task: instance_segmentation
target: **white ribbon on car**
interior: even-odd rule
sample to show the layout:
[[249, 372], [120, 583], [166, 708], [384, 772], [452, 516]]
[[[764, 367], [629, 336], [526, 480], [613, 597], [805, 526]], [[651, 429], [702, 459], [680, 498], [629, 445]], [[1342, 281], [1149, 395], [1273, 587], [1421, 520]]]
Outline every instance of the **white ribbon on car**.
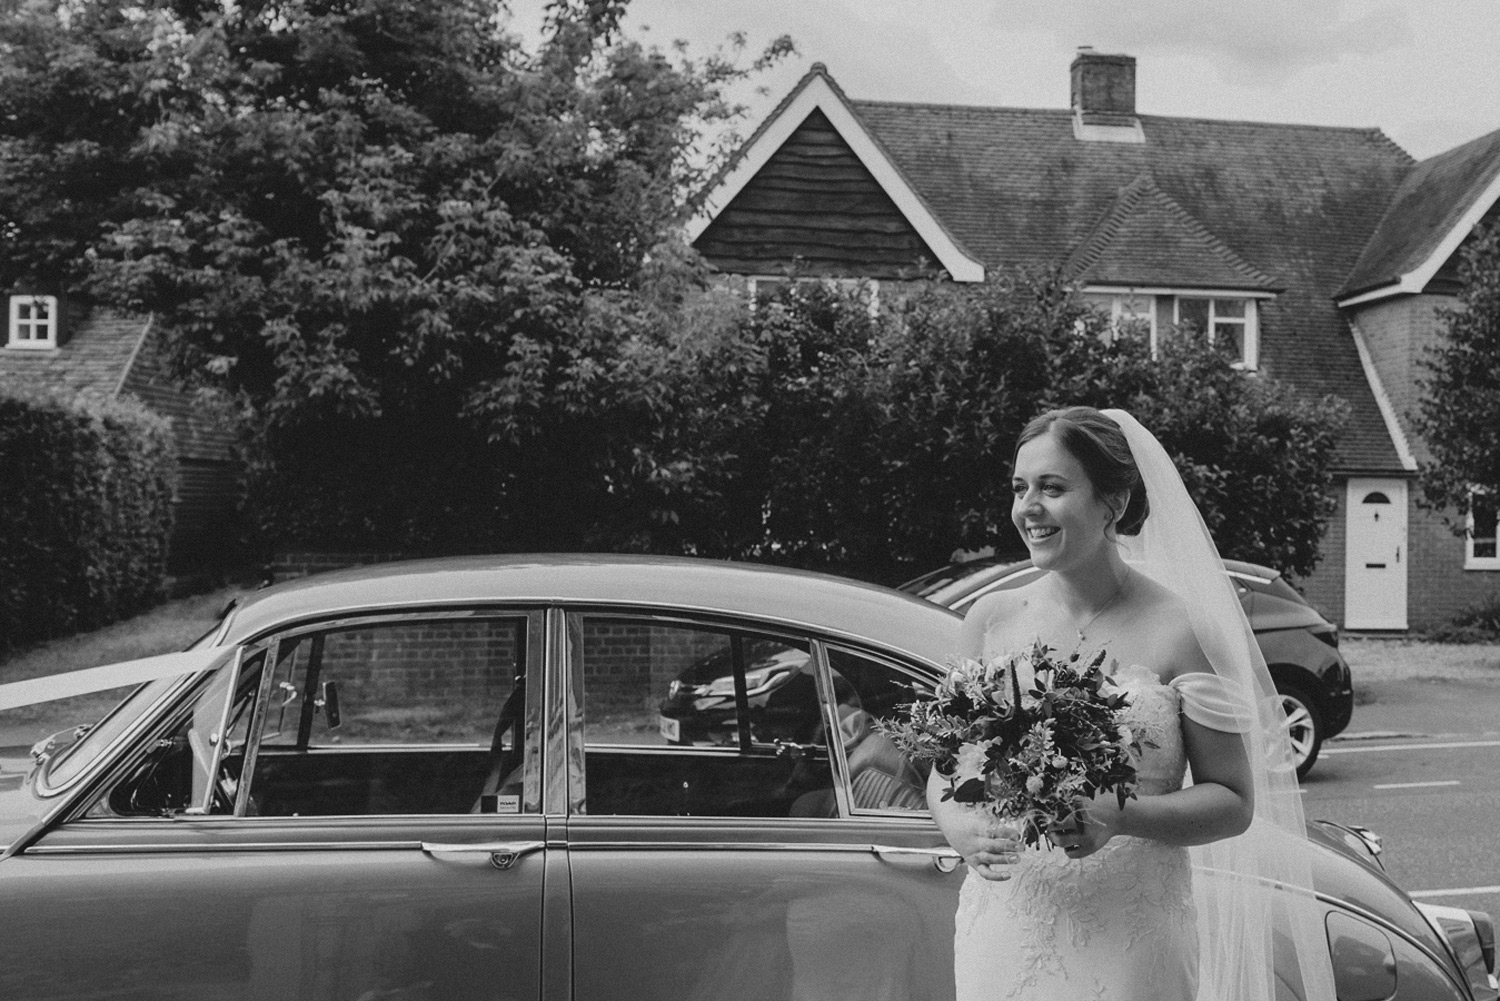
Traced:
[[208, 671], [227, 660], [234, 650], [221, 647], [205, 648], [155, 656], [104, 666], [46, 676], [0, 685], [0, 710], [4, 710], [144, 683], [164, 678]]

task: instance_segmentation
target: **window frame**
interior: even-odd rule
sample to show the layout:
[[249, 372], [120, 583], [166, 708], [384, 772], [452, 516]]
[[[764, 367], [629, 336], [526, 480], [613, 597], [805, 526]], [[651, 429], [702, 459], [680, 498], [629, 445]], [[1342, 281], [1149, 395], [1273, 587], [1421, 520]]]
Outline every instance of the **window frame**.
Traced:
[[1475, 556], [1475, 498], [1483, 495], [1483, 491], [1470, 489], [1470, 501], [1465, 518], [1464, 549], [1464, 570], [1487, 571], [1500, 570], [1500, 504], [1496, 505], [1496, 524], [1491, 528], [1492, 534], [1483, 538], [1495, 544], [1496, 551], [1494, 556]]
[[[1208, 302], [1208, 315], [1205, 333], [1211, 346], [1215, 345], [1219, 324], [1235, 325], [1243, 328], [1240, 357], [1230, 363], [1233, 367], [1247, 371], [1254, 371], [1258, 368], [1259, 338], [1257, 301], [1252, 297], [1210, 294], [1188, 294], [1180, 293], [1173, 296], [1172, 308], [1174, 326], [1182, 324], [1182, 304], [1184, 300]], [[1218, 303], [1232, 301], [1244, 304], [1244, 316], [1218, 316]], [[1153, 355], [1157, 347], [1153, 341]], [[1153, 322], [1153, 336], [1156, 327]]]
[[[1242, 350], [1239, 358], [1230, 362], [1233, 368], [1253, 373], [1259, 369], [1260, 332], [1259, 327], [1259, 302], [1271, 296], [1226, 289], [1184, 289], [1164, 287], [1084, 286], [1080, 293], [1095, 300], [1109, 297], [1111, 329], [1117, 336], [1128, 300], [1150, 299], [1149, 313], [1145, 315], [1132, 311], [1129, 318], [1148, 322], [1152, 358], [1157, 357], [1162, 339], [1166, 333], [1157, 320], [1163, 310], [1162, 299], [1169, 299], [1171, 320], [1174, 326], [1181, 323], [1181, 304], [1183, 300], [1205, 300], [1209, 303], [1207, 336], [1211, 345], [1214, 341], [1216, 323], [1243, 325]], [[1244, 317], [1218, 316], [1215, 303], [1219, 301], [1232, 301], [1244, 304]], [[1102, 310], [1102, 302], [1091, 301], [1090, 305]]]
[[[312, 820], [320, 824], [369, 823], [377, 819], [401, 825], [472, 816], [501, 820], [538, 817], [542, 814], [543, 772], [543, 712], [545, 681], [546, 609], [533, 603], [519, 606], [469, 606], [441, 610], [403, 609], [283, 623], [239, 645], [233, 664], [235, 678], [227, 690], [222, 719], [229, 721], [244, 664], [265, 655], [252, 703], [247, 707], [249, 734], [242, 749], [243, 761], [231, 811], [218, 813], [196, 808], [183, 812], [194, 819], [211, 821], [250, 820], [269, 825]], [[264, 723], [275, 693], [276, 663], [282, 648], [302, 637], [344, 630], [451, 620], [511, 620], [524, 632], [524, 660], [519, 666], [526, 679], [525, 701], [514, 738], [522, 749], [523, 790], [518, 810], [480, 813], [334, 813], [300, 816], [259, 816], [250, 810], [255, 764], [266, 736]], [[190, 718], [199, 700], [208, 695], [225, 666], [196, 680], [191, 690], [155, 722], [149, 739], [139, 739], [98, 795], [88, 797], [81, 805], [80, 819], [146, 823], [169, 818], [153, 815], [101, 815], [93, 812], [99, 803], [106, 802], [120, 783], [131, 781], [137, 767], [146, 760], [155, 742]], [[414, 750], [430, 749], [436, 744], [349, 745], [347, 753], [404, 746]], [[217, 773], [226, 742], [221, 739], [214, 745], [213, 774]], [[210, 806], [213, 786], [211, 781], [206, 799], [195, 807]], [[311, 753], [329, 749], [313, 746]]]
[[[9, 316], [7, 348], [22, 350], [53, 350], [59, 346], [59, 330], [58, 297], [49, 295], [11, 295], [9, 299]], [[38, 320], [34, 317], [22, 318], [21, 313], [23, 309], [34, 308], [39, 305], [47, 310], [46, 320]], [[22, 327], [27, 327], [32, 335], [24, 338], [20, 336]], [[35, 336], [38, 328], [45, 329], [45, 336]]]
[[[583, 707], [584, 679], [583, 626], [586, 617], [629, 618], [660, 626], [769, 637], [807, 646], [810, 652], [819, 714], [826, 735], [839, 733], [836, 693], [829, 651], [835, 649], [885, 666], [911, 678], [915, 684], [931, 687], [938, 682], [930, 666], [911, 662], [895, 653], [863, 642], [857, 637], [825, 634], [802, 625], [776, 620], [673, 608], [669, 609], [589, 604], [565, 606], [566, 623], [565, 664], [559, 666], [567, 680], [568, 746], [568, 815], [592, 820], [655, 823], [678, 818], [660, 814], [591, 814], [586, 811], [587, 791], [586, 752], [590, 744]], [[856, 808], [853, 802], [853, 779], [843, 741], [824, 739], [837, 815], [829, 817], [759, 817], [756, 823], [797, 825], [811, 823], [845, 824], [860, 820], [923, 825], [931, 824], [930, 810]], [[739, 744], [722, 746], [698, 745], [644, 745], [632, 748], [637, 753], [671, 752], [697, 756], [736, 756], [747, 752]], [[707, 824], [739, 822], [737, 818], [699, 815], [691, 819]], [[776, 747], [776, 742], [753, 741], [749, 752], [762, 754]], [[620, 747], [600, 742], [595, 747]]]

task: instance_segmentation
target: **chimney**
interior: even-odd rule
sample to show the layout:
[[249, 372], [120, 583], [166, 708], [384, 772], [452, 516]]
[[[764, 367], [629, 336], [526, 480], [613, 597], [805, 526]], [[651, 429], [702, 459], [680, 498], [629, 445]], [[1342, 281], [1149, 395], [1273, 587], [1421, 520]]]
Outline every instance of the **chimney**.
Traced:
[[1135, 58], [1127, 55], [1098, 53], [1089, 46], [1081, 46], [1071, 65], [1071, 108], [1086, 120], [1097, 114], [1107, 119], [1116, 116], [1135, 116]]

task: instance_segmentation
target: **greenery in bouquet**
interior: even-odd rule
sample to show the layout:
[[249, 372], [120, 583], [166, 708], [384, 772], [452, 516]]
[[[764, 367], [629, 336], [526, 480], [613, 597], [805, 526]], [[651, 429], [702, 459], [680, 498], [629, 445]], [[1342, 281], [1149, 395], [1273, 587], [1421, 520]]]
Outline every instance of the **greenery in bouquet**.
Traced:
[[910, 704], [905, 714], [882, 722], [881, 729], [913, 760], [928, 761], [949, 784], [943, 798], [974, 805], [1019, 823], [1025, 844], [1052, 846], [1046, 837], [1048, 827], [1066, 822], [1075, 814], [1077, 801], [1113, 790], [1121, 804], [1136, 794], [1132, 752], [1139, 752], [1139, 741], [1122, 716], [1128, 697], [1103, 670], [1107, 652], [1058, 659], [1051, 648], [1038, 643], [1026, 649], [985, 662], [968, 659], [958, 660], [931, 699]]

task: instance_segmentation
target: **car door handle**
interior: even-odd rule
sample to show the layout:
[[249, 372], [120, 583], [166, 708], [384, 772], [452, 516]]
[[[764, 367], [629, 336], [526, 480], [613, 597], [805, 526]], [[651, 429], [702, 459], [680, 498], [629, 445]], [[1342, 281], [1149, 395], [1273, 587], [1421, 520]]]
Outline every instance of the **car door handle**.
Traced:
[[921, 848], [875, 845], [870, 845], [870, 851], [881, 856], [893, 855], [922, 856], [931, 858], [934, 866], [939, 872], [950, 873], [956, 870], [963, 860], [961, 854], [950, 848]]
[[419, 846], [424, 853], [435, 855], [439, 854], [486, 853], [490, 855], [490, 862], [497, 869], [508, 870], [523, 856], [545, 849], [547, 842], [540, 841], [518, 842], [487, 842], [456, 844], [450, 844], [422, 841]]

